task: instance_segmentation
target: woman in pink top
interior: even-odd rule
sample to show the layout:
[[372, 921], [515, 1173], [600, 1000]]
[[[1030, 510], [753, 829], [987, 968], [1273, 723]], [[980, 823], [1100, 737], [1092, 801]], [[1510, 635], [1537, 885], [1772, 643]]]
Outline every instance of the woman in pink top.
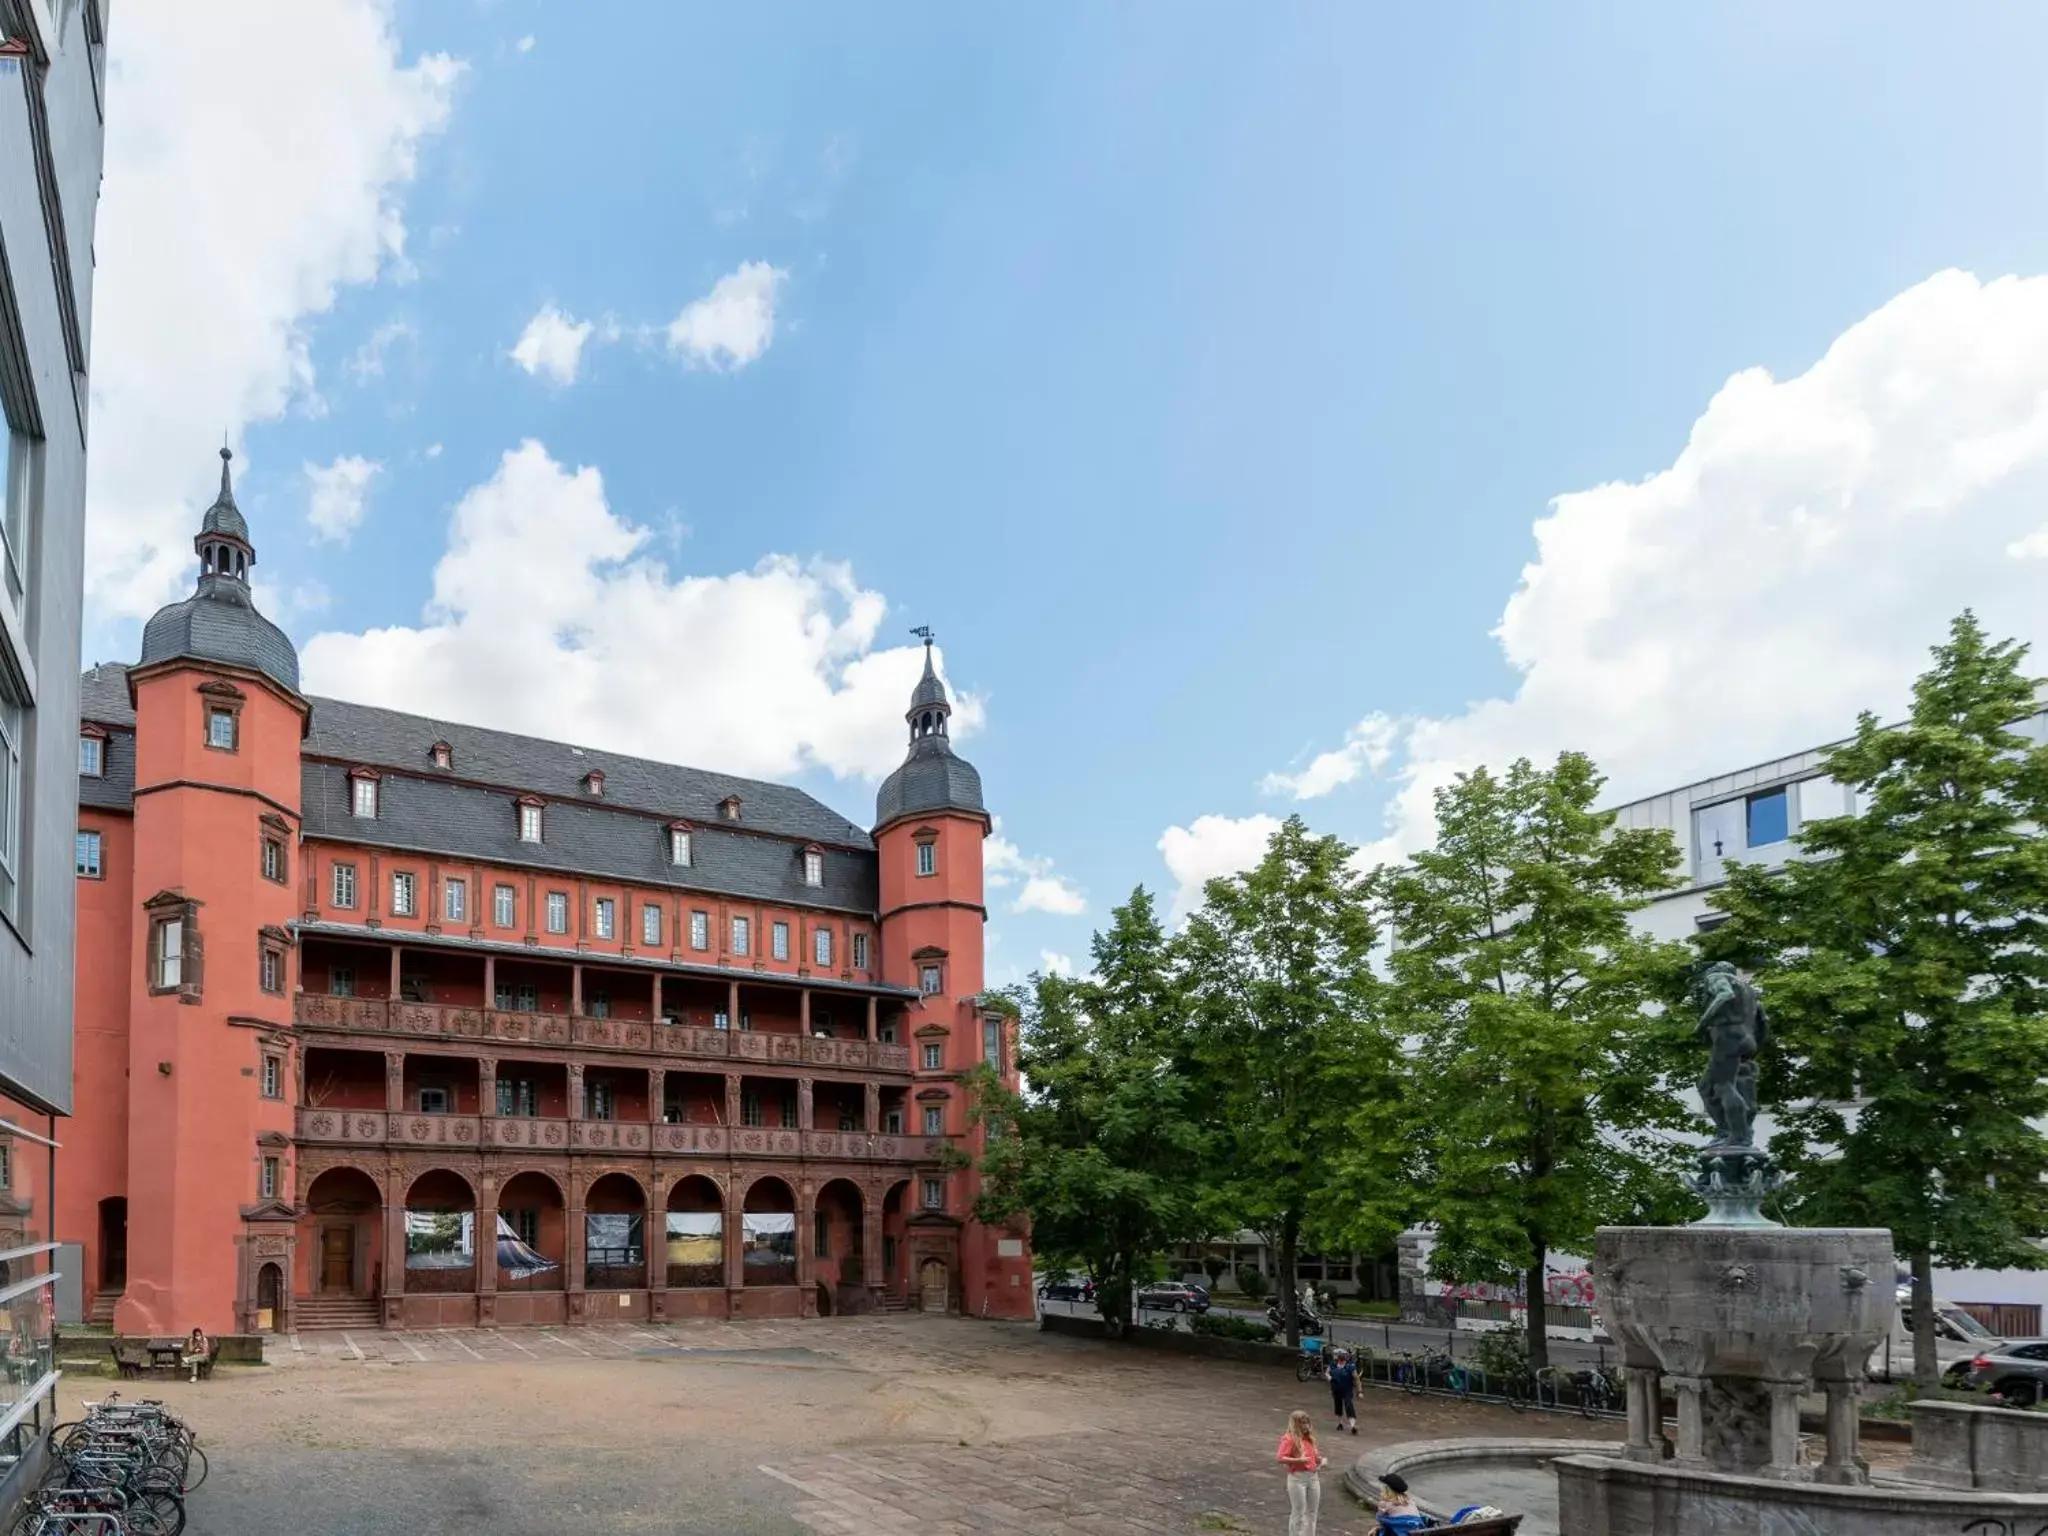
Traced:
[[1316, 1536], [1320, 1499], [1319, 1469], [1323, 1463], [1316, 1444], [1310, 1414], [1299, 1409], [1291, 1414], [1287, 1431], [1280, 1439], [1276, 1457], [1287, 1470], [1287, 1486], [1290, 1510], [1288, 1536]]

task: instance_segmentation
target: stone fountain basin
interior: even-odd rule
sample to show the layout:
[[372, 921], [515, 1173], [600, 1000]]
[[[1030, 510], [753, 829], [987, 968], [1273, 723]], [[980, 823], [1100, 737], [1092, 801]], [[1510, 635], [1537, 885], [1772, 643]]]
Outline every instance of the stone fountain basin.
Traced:
[[1630, 1365], [1680, 1376], [1747, 1378], [1768, 1381], [1859, 1378], [1871, 1352], [1890, 1333], [1895, 1305], [1894, 1254], [1889, 1230], [1697, 1225], [1677, 1228], [1609, 1227], [1597, 1232], [1593, 1273], [1598, 1306]]

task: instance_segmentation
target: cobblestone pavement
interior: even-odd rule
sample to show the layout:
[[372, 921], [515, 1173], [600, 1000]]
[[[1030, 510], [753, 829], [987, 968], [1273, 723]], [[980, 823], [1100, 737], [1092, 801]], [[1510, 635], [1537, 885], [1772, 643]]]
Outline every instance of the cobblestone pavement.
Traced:
[[[199, 1428], [215, 1469], [192, 1503], [192, 1530], [212, 1536], [291, 1530], [304, 1536], [663, 1531], [719, 1536], [953, 1536], [973, 1532], [1071, 1536], [1285, 1530], [1285, 1500], [1272, 1449], [1289, 1409], [1327, 1410], [1323, 1388], [1269, 1367], [1181, 1359], [991, 1322], [909, 1317], [475, 1331], [303, 1334], [273, 1346], [274, 1365], [228, 1372], [212, 1384], [167, 1384], [160, 1394]], [[1501, 1409], [1367, 1392], [1358, 1438], [1329, 1436], [1324, 1532], [1366, 1532], [1370, 1523], [1337, 1489], [1337, 1474], [1362, 1447], [1452, 1434], [1605, 1433], [1575, 1420], [1519, 1418]], [[69, 1395], [103, 1395], [103, 1381]]]

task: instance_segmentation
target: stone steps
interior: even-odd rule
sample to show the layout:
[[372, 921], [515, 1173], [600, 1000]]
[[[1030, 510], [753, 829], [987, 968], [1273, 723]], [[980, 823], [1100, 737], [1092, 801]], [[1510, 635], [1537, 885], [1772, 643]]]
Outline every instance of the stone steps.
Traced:
[[295, 1299], [293, 1307], [293, 1327], [301, 1331], [344, 1329], [374, 1330], [381, 1325], [380, 1304], [373, 1298], [331, 1297], [301, 1297]]

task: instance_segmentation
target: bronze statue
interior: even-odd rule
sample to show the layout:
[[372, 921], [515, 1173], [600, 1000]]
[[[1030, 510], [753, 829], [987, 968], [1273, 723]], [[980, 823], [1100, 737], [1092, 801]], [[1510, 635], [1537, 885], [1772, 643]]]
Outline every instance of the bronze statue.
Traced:
[[1717, 1147], [1754, 1147], [1753, 1124], [1759, 1106], [1755, 1057], [1767, 1038], [1767, 1024], [1757, 987], [1741, 978], [1732, 964], [1717, 961], [1705, 967], [1694, 986], [1701, 1013], [1695, 1037], [1707, 1041], [1711, 1054], [1698, 1086], [1705, 1111], [1718, 1130]]

